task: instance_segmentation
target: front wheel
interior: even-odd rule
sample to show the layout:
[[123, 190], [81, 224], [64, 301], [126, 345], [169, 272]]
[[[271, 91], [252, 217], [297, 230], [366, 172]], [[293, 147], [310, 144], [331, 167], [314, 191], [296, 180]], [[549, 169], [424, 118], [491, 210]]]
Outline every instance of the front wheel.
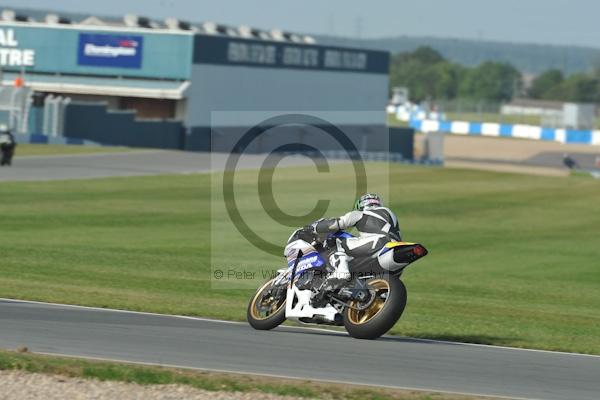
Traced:
[[276, 297], [273, 296], [274, 287], [272, 286], [275, 278], [269, 281], [259, 288], [249, 303], [247, 311], [247, 319], [249, 323], [254, 329], [261, 330], [270, 330], [278, 326], [285, 321], [285, 300], [286, 291]]
[[389, 331], [401, 316], [406, 305], [407, 297], [407, 293], [406, 288], [403, 283], [398, 277], [390, 276], [370, 280], [367, 284], [371, 295], [368, 301], [364, 303], [357, 301], [351, 301], [350, 307], [346, 307], [343, 313], [343, 322], [346, 329], [352, 337], [362, 339], [376, 339]]

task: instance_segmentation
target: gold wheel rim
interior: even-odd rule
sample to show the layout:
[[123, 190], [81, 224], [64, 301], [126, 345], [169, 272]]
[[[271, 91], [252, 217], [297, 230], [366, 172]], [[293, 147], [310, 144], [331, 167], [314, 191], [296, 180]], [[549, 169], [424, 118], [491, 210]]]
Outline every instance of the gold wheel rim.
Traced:
[[355, 308], [350, 308], [348, 312], [348, 318], [350, 322], [356, 325], [361, 325], [366, 323], [373, 319], [383, 308], [385, 304], [385, 300], [381, 298], [381, 293], [390, 291], [390, 285], [385, 279], [381, 279], [370, 281], [368, 285], [370, 289], [375, 291], [375, 297], [370, 306], [362, 310], [355, 309], [359, 306], [359, 301], [354, 301], [349, 304]]
[[[265, 289], [270, 286], [273, 280], [270, 280], [263, 285], [256, 293], [252, 300], [251, 307], [251, 314], [254, 319], [259, 320], [266, 320], [274, 314], [278, 312], [285, 304], [285, 299], [281, 300], [281, 304], [277, 304], [277, 302], [273, 300], [266, 315], [260, 315], [258, 308], [259, 304], [257, 303], [259, 299], [262, 295]], [[272, 298], [272, 296], [271, 299], [276, 300]]]

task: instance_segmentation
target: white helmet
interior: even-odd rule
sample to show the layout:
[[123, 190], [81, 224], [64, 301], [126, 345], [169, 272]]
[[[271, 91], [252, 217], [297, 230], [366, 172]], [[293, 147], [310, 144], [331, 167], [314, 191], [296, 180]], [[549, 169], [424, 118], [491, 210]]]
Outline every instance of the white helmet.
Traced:
[[380, 207], [383, 205], [382, 201], [379, 195], [370, 193], [368, 193], [363, 195], [356, 201], [355, 206], [355, 210], [362, 211], [369, 208]]

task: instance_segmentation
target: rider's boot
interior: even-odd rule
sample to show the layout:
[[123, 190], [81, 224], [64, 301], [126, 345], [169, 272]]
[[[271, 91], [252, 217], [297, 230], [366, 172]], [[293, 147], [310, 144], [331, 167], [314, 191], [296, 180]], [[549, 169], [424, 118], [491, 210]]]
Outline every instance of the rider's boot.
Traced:
[[330, 264], [336, 269], [328, 275], [326, 280], [324, 286], [328, 291], [332, 291], [338, 289], [351, 280], [351, 274], [349, 270], [348, 261], [348, 256], [343, 252], [338, 251], [331, 255], [329, 259]]

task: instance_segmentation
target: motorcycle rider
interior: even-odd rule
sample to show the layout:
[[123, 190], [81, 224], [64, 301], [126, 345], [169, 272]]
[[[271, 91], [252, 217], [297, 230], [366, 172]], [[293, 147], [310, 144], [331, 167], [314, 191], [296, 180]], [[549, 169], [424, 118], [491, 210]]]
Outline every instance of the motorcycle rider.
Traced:
[[5, 125], [0, 125], [0, 147], [1, 155], [0, 166], [11, 165], [12, 159], [16, 145], [16, 142], [12, 133]]
[[338, 218], [322, 219], [314, 223], [309, 227], [317, 234], [327, 234], [355, 227], [359, 233], [358, 237], [336, 238], [336, 251], [331, 255], [329, 260], [335, 271], [328, 278], [327, 283], [335, 286], [349, 280], [351, 276], [349, 265], [354, 259], [369, 257], [375, 258], [379, 252], [390, 240], [401, 241], [401, 236], [397, 216], [388, 208], [384, 207], [380, 195], [368, 193], [360, 197], [356, 202], [353, 210]]

